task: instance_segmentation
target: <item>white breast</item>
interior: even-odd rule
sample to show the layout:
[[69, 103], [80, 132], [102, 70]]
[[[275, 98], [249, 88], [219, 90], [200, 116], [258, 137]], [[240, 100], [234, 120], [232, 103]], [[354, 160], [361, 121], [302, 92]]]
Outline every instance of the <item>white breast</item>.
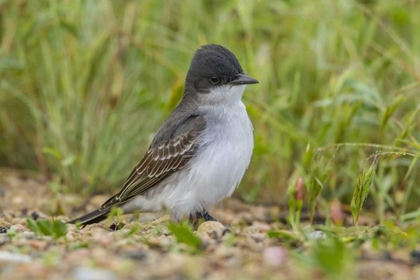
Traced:
[[231, 195], [241, 180], [250, 162], [254, 145], [252, 124], [247, 114], [244, 104], [238, 99], [225, 105], [204, 107], [200, 110], [206, 121], [206, 129], [201, 138], [202, 142], [199, 150], [187, 169], [175, 173], [146, 195], [137, 198], [123, 207], [124, 211], [131, 212], [135, 209], [142, 211], [159, 211], [164, 208], [168, 209], [174, 218], [179, 219], [211, 207], [224, 198]]
[[253, 128], [242, 102], [238, 102], [233, 106], [228, 106], [218, 107], [219, 112], [215, 112], [218, 116], [213, 115], [207, 117], [207, 128], [204, 136], [202, 137], [206, 140], [199, 154], [191, 165], [190, 175], [191, 181], [195, 181], [197, 199], [204, 208], [208, 208], [226, 197], [230, 196], [241, 180], [249, 164], [251, 158], [254, 145], [253, 136]]

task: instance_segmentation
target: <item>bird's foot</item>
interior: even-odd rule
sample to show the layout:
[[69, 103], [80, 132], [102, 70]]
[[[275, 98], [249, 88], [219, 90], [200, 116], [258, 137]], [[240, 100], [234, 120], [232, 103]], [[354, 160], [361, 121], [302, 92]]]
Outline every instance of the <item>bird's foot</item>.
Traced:
[[198, 220], [199, 219], [201, 218], [204, 219], [204, 221], [218, 221], [213, 217], [204, 209], [202, 212], [198, 212], [196, 215]]
[[205, 221], [203, 222], [212, 221], [218, 221], [213, 217], [205, 210], [201, 211], [203, 212], [197, 212], [195, 215], [191, 215], [189, 219], [194, 228], [198, 228], [199, 223]]

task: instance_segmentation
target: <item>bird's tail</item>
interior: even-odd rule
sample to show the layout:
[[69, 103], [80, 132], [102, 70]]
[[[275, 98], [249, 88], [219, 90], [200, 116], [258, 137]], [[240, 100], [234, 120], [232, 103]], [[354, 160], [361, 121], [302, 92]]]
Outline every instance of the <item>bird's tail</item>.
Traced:
[[85, 215], [68, 222], [69, 223], [74, 224], [78, 223], [83, 227], [87, 225], [100, 222], [106, 219], [111, 209], [110, 207], [108, 208], [95, 210]]

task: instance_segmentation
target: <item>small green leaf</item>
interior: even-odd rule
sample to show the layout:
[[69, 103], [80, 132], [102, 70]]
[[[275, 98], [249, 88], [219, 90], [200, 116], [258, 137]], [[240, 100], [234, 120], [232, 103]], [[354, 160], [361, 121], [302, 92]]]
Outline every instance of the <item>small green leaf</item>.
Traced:
[[66, 235], [67, 231], [67, 224], [64, 222], [60, 220], [51, 221], [49, 220], [39, 220], [35, 221], [29, 218], [27, 220], [27, 225], [35, 234], [39, 235], [43, 235], [50, 236], [54, 238], [58, 238]]
[[295, 239], [295, 237], [291, 232], [280, 230], [277, 230], [273, 231], [269, 231], [267, 232], [267, 236], [270, 238], [277, 238], [285, 240], [291, 240]]
[[78, 241], [76, 242], [75, 242], [68, 244], [67, 249], [70, 250], [76, 250], [84, 248], [88, 248], [89, 246], [89, 244], [85, 242]]
[[27, 218], [27, 225], [29, 229], [37, 235], [39, 235], [40, 231], [40, 230], [37, 224], [33, 219], [29, 218]]
[[186, 225], [172, 223], [168, 225], [169, 230], [171, 230], [174, 235], [179, 243], [183, 243], [189, 246], [194, 249], [199, 249], [202, 245], [203, 243], [201, 239], [195, 235], [193, 233]]
[[54, 233], [51, 221], [47, 220], [38, 220], [37, 222], [38, 228], [39, 226], [40, 232], [44, 235], [49, 236], [53, 236], [53, 232]]
[[326, 275], [330, 276], [330, 279], [342, 279], [340, 276], [346, 275], [352, 268], [352, 264], [354, 260], [352, 251], [349, 250], [342, 241], [338, 237], [330, 236], [325, 239], [319, 240], [316, 242], [312, 252], [312, 257], [314, 261], [317, 268], [321, 269]]
[[64, 222], [60, 220], [55, 220], [53, 223], [54, 238], [58, 238], [66, 235], [67, 231], [67, 224]]

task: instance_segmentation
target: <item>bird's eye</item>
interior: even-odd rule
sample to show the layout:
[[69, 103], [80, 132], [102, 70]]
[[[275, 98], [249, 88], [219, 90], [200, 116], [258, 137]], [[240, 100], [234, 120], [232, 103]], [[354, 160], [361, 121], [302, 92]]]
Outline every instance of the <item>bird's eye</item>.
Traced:
[[212, 84], [216, 85], [220, 83], [220, 79], [217, 77], [212, 77], [209, 79]]

